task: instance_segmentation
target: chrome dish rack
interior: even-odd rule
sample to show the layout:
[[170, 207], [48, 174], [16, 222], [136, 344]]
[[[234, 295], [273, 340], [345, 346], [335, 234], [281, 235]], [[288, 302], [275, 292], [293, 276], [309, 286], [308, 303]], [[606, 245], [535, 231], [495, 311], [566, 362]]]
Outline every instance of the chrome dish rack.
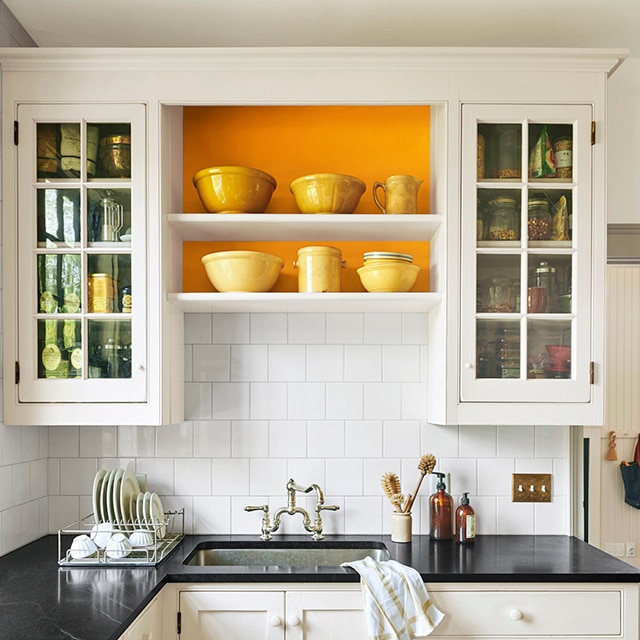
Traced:
[[[71, 543], [74, 537], [81, 535], [91, 536], [93, 527], [97, 524], [93, 514], [86, 516], [64, 528], [58, 530], [58, 565], [66, 567], [78, 567], [97, 566], [101, 567], [154, 566], [163, 561], [177, 546], [184, 537], [184, 508], [177, 511], [168, 511], [164, 513], [164, 522], [152, 525], [135, 520], [112, 523], [112, 529], [106, 533], [122, 533], [128, 536], [135, 530], [144, 530], [150, 532], [153, 537], [153, 543], [144, 547], [134, 547], [126, 557], [114, 558], [107, 556], [105, 548], [99, 548], [89, 556], [75, 559], [72, 554]], [[164, 528], [164, 535], [159, 534]]]

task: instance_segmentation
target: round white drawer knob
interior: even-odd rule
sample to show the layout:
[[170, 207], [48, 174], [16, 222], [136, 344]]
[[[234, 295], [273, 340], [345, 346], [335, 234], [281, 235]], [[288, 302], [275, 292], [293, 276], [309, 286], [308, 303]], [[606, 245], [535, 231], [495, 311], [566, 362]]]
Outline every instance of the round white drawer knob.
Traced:
[[465, 365], [465, 368], [468, 369], [473, 369], [473, 364], [471, 362], [467, 362]]
[[278, 627], [282, 626], [282, 619], [278, 616], [272, 616], [269, 621], [269, 624], [273, 627]]
[[520, 620], [523, 618], [523, 612], [517, 609], [513, 609], [510, 613], [510, 618], [515, 621]]
[[300, 619], [296, 616], [290, 616], [287, 620], [287, 622], [288, 626], [292, 627], [296, 627], [300, 625], [301, 624]]
[[138, 370], [143, 371], [144, 371], [144, 365], [142, 364], [138, 364], [136, 367]]

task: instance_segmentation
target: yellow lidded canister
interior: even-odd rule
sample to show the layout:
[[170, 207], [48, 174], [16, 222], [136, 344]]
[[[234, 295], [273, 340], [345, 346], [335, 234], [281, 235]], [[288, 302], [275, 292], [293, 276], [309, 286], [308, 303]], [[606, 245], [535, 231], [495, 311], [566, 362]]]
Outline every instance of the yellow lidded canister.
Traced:
[[298, 257], [294, 264], [298, 271], [298, 292], [341, 292], [341, 270], [347, 266], [342, 259], [341, 249], [330, 246], [309, 246], [298, 249]]

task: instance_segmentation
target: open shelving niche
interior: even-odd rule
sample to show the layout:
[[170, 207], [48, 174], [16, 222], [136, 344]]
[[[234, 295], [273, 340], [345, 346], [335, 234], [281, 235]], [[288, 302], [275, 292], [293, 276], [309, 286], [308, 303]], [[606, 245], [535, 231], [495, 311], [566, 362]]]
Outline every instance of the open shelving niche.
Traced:
[[[362, 214], [309, 215], [297, 213], [253, 213], [232, 215], [182, 212], [183, 200], [180, 181], [174, 178], [182, 175], [182, 107], [165, 105], [162, 110], [162, 126], [164, 140], [170, 140], [169, 147], [177, 152], [169, 154], [163, 171], [171, 172], [164, 184], [162, 196], [165, 223], [168, 228], [170, 262], [165, 299], [175, 308], [186, 313], [427, 313], [439, 307], [442, 301], [442, 267], [436, 268], [445, 240], [442, 230], [445, 221], [442, 213], [402, 215]], [[431, 246], [430, 292], [382, 293], [358, 292], [322, 293], [280, 292], [254, 293], [182, 292], [182, 243], [192, 241], [292, 241], [300, 240], [323, 242], [356, 241], [429, 241]], [[429, 103], [431, 136], [430, 155], [431, 171], [430, 211], [442, 211], [445, 188], [443, 180], [446, 152], [444, 148], [445, 135], [446, 105]]]

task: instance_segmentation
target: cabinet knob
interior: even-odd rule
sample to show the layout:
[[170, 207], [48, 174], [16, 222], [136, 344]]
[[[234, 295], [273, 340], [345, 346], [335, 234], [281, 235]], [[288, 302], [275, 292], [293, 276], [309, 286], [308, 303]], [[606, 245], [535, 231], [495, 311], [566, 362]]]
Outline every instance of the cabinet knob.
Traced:
[[141, 371], [144, 371], [144, 367], [145, 368], [143, 364], [137, 364], [136, 368]]
[[269, 621], [269, 624], [273, 627], [278, 627], [282, 626], [282, 619], [278, 616], [272, 616]]
[[469, 362], [465, 363], [465, 368], [468, 369], [473, 369], [474, 365], [472, 364], [474, 363]]
[[292, 627], [296, 627], [300, 625], [301, 623], [300, 619], [296, 616], [290, 616], [287, 620], [287, 622], [288, 626]]
[[513, 609], [510, 613], [510, 618], [515, 621], [520, 620], [524, 617], [522, 612], [518, 609]]

